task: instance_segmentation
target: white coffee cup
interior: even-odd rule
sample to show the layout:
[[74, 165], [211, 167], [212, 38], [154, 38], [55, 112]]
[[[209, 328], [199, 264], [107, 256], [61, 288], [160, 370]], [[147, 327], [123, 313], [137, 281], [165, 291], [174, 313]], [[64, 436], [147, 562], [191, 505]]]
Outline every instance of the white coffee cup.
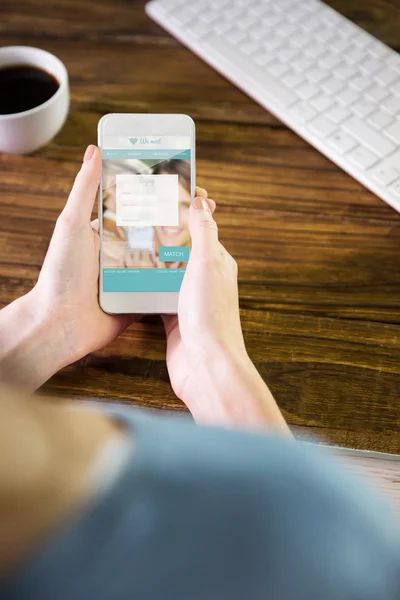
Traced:
[[57, 57], [46, 51], [37, 48], [25, 46], [0, 47], [0, 68], [7, 66], [22, 64], [35, 66], [53, 75], [59, 83], [59, 87], [55, 94], [44, 103], [33, 108], [22, 112], [9, 114], [0, 114], [0, 152], [20, 154], [33, 152], [47, 143], [59, 132], [67, 117], [69, 105], [69, 95], [68, 74], [64, 65]]

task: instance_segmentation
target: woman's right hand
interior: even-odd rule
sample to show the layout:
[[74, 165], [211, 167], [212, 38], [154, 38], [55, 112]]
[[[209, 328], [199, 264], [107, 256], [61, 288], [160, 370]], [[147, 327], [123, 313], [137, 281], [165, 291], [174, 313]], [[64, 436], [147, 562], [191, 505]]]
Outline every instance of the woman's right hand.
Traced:
[[202, 195], [195, 198], [190, 208], [189, 225], [192, 241], [192, 250], [182, 285], [179, 298], [178, 316], [163, 316], [167, 335], [167, 364], [173, 389], [179, 398], [183, 400], [197, 421], [224, 424], [233, 424], [245, 426], [269, 426], [289, 432], [286, 424], [270, 392], [247, 355], [240, 322], [236, 262], [218, 240], [218, 229], [213, 217], [215, 202], [207, 197], [206, 190], [198, 190]]

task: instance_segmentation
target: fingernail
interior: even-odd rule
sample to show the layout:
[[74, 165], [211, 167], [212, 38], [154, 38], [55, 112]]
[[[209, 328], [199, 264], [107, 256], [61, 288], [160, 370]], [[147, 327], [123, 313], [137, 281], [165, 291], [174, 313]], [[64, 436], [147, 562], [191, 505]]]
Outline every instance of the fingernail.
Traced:
[[208, 195], [207, 190], [198, 186], [196, 188], [196, 194], [205, 198], [207, 198]]
[[206, 200], [202, 199], [202, 206], [204, 210], [210, 213], [210, 208]]
[[211, 212], [216, 209], [216, 203], [213, 199], [207, 198], [207, 202], [209, 206]]
[[89, 145], [86, 150], [84, 155], [83, 162], [88, 162], [93, 156], [96, 147], [93, 145]]
[[198, 196], [196, 197], [195, 197], [192, 203], [192, 206], [196, 209], [202, 209], [208, 212], [210, 212], [210, 210], [207, 201], [202, 198]]

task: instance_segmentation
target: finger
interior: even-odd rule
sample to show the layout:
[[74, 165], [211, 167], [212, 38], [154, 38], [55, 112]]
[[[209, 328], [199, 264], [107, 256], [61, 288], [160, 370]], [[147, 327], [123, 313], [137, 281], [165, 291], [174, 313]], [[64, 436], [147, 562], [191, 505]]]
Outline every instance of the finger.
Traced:
[[192, 250], [195, 251], [197, 247], [202, 250], [208, 249], [212, 250], [216, 248], [218, 243], [218, 229], [211, 212], [210, 207], [206, 200], [200, 197], [196, 197], [191, 204], [189, 214], [189, 228], [192, 240]]
[[91, 226], [94, 231], [99, 232], [99, 218], [95, 219], [91, 222]]
[[196, 186], [195, 191], [195, 196], [204, 197], [202, 198], [207, 198], [208, 195], [207, 190], [198, 186]]
[[101, 157], [99, 149], [93, 145], [89, 145], [85, 153], [82, 166], [76, 178], [72, 189], [66, 204], [64, 211], [75, 216], [80, 221], [89, 221], [90, 219], [101, 177]]
[[212, 214], [213, 214], [216, 208], [216, 203], [213, 199], [209, 198], [206, 199], [206, 200], [208, 204]]
[[168, 337], [171, 333], [178, 325], [178, 319], [177, 315], [174, 315], [162, 314], [161, 317], [164, 324], [165, 331], [167, 336]]

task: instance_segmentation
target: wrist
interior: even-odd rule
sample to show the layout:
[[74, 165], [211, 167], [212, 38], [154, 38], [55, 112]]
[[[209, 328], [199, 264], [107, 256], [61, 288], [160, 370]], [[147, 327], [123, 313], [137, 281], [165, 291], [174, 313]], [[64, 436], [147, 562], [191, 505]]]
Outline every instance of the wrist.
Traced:
[[0, 313], [0, 328], [1, 334], [0, 357], [0, 380], [5, 383], [22, 387], [30, 391], [34, 391], [61, 368], [68, 364], [68, 358], [65, 353], [65, 346], [62, 342], [61, 334], [51, 316], [44, 311], [34, 288], [32, 291], [18, 299], [3, 309]]
[[208, 353], [206, 358], [201, 367], [201, 371], [196, 378], [200, 383], [199, 389], [191, 397], [187, 404], [196, 422], [223, 425], [262, 428], [269, 428], [278, 431], [288, 433], [289, 429], [271, 393], [244, 348], [236, 352], [232, 351], [220, 350]]

